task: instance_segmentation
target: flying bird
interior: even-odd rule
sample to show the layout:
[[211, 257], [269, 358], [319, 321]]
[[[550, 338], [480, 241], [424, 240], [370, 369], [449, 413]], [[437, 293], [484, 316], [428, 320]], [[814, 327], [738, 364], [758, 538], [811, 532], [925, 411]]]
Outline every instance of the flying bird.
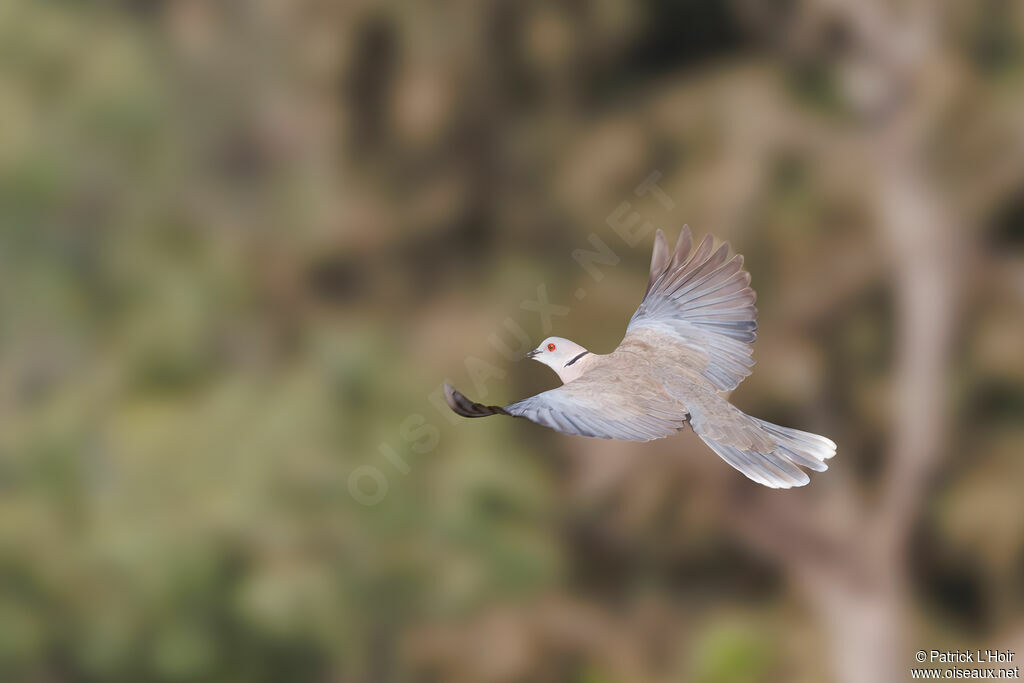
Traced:
[[458, 415], [474, 418], [500, 414], [525, 418], [565, 434], [634, 441], [646, 441], [667, 437], [689, 425], [697, 435], [727, 463], [757, 483], [777, 489], [806, 485], [810, 478], [802, 468], [823, 472], [837, 445], [823, 436], [776, 425], [741, 412], [721, 394], [733, 390], [751, 371], [756, 328], [755, 295], [741, 255], [730, 256], [727, 242], [715, 248], [713, 238], [708, 234], [694, 250], [690, 229], [684, 226], [674, 251], [670, 252], [661, 229], [655, 235], [648, 287], [618, 347], [609, 354], [597, 354], [568, 339], [550, 336], [526, 356], [553, 368], [563, 385], [503, 407], [474, 403], [447, 383], [443, 387], [447, 403]]

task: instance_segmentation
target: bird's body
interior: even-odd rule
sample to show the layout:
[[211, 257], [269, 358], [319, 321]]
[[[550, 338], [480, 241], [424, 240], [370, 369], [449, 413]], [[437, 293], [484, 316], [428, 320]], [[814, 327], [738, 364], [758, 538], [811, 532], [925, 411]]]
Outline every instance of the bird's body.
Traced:
[[572, 341], [552, 336], [528, 355], [556, 370], [564, 385], [501, 408], [474, 403], [446, 384], [446, 398], [453, 411], [468, 417], [506, 414], [525, 418], [568, 434], [639, 441], [663, 438], [683, 429], [687, 423], [724, 460], [754, 481], [777, 489], [806, 484], [810, 479], [800, 466], [823, 472], [827, 467], [824, 461], [835, 454], [836, 445], [824, 437], [775, 425], [747, 415], [730, 404], [720, 393], [733, 389], [748, 375], [753, 364], [750, 345], [755, 339], [756, 311], [748, 274], [742, 270], [742, 256], [728, 257], [728, 244], [715, 249], [709, 235], [692, 253], [689, 229], [685, 227], [674, 252], [669, 254], [661, 230], [656, 235], [649, 287], [619, 346], [610, 354], [594, 354]]

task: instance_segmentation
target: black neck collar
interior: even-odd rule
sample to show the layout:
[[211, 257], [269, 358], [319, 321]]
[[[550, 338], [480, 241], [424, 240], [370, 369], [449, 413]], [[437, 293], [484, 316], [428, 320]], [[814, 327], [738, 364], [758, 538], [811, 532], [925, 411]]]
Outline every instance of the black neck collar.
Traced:
[[577, 355], [565, 364], [563, 367], [568, 367], [576, 362], [585, 355], [590, 352], [585, 350]]

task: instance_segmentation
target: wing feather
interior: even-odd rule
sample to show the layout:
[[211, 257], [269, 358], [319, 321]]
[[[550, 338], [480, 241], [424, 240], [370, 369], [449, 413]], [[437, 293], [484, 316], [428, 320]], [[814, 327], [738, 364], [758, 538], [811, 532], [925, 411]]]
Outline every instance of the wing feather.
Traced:
[[676, 400], [660, 389], [652, 386], [637, 391], [631, 383], [617, 383], [615, 379], [621, 375], [622, 367], [605, 369], [597, 369], [565, 385], [527, 398], [504, 407], [483, 405], [472, 401], [448, 384], [444, 388], [446, 402], [457, 413], [466, 417], [484, 417], [497, 414], [504, 414], [524, 418], [566, 434], [611, 439], [646, 441], [666, 437], [682, 429], [689, 417], [685, 410]]
[[713, 236], [707, 235], [692, 252], [692, 233], [684, 225], [670, 261], [665, 253], [665, 241], [660, 229], [656, 235], [651, 265], [651, 277], [643, 300], [631, 319], [624, 342], [640, 330], [653, 330], [668, 334], [677, 344], [690, 348], [703, 362], [702, 375], [720, 391], [732, 390], [749, 374], [753, 365], [751, 344], [756, 340], [756, 295], [749, 286], [750, 276], [743, 268], [743, 257], [739, 255], [729, 258], [729, 245], [724, 243], [715, 248]]
[[646, 407], [642, 402], [617, 399], [608, 395], [593, 395], [580, 390], [585, 378], [580, 378], [568, 384], [530, 397], [505, 407], [504, 411], [510, 415], [524, 418], [566, 434], [611, 439], [634, 441], [646, 441], [666, 437], [678, 431], [685, 425], [687, 416], [679, 411]]

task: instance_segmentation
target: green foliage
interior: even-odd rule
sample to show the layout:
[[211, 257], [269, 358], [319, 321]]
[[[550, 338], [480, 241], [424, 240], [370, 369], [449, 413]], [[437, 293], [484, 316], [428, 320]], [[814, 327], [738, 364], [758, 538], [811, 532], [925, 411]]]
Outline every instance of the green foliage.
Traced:
[[729, 620], [710, 624], [693, 645], [696, 651], [693, 680], [699, 683], [746, 683], [765, 680], [765, 674], [772, 669], [773, 643], [769, 635], [751, 625]]

